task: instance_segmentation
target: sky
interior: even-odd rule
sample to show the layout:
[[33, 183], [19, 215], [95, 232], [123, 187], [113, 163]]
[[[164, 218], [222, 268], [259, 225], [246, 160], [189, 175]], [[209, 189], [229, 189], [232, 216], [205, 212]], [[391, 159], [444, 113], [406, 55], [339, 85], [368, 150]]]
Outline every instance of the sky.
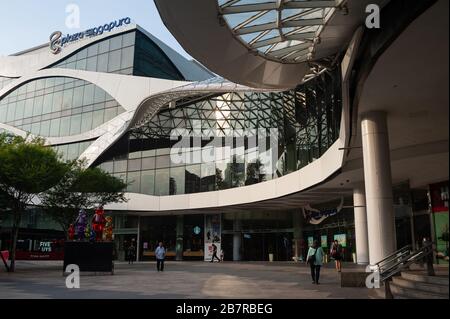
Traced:
[[[188, 58], [191, 58], [182, 48], [164, 25], [159, 15], [153, 0], [128, 0], [124, 1], [110, 0], [74, 0], [70, 1], [62, 0], [0, 0], [0, 55], [8, 55], [40, 45], [48, 42], [50, 34], [55, 31], [61, 31], [64, 35], [76, 33], [126, 17], [130, 17], [132, 22], [138, 24], [146, 30], [164, 42], [179, 53]], [[66, 19], [69, 15], [66, 11], [66, 7], [71, 4], [79, 5], [80, 28], [66, 28]]]

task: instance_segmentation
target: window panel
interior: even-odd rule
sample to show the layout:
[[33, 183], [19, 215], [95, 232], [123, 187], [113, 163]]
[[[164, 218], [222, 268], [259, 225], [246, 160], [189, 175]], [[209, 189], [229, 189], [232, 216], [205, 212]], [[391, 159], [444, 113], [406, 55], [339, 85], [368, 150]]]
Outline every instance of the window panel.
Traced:
[[99, 126], [103, 123], [104, 111], [105, 110], [98, 110], [93, 112], [93, 117], [92, 128], [95, 128]]
[[152, 195], [154, 195], [154, 193], [155, 171], [153, 170], [149, 170], [145, 171], [141, 171], [141, 186], [140, 193]]
[[75, 68], [78, 70], [86, 70], [87, 66], [87, 59], [81, 59], [76, 62], [76, 64]]
[[140, 177], [141, 173], [139, 172], [128, 172], [127, 177], [127, 183], [129, 183], [127, 190], [129, 192], [135, 193], [139, 193], [140, 189]]
[[92, 122], [93, 114], [92, 112], [88, 112], [86, 113], [82, 113], [81, 124], [81, 131], [82, 133], [91, 130], [92, 126]]
[[50, 121], [50, 127], [49, 136], [59, 136], [60, 125], [61, 119], [59, 118], [57, 118]]
[[23, 100], [18, 102], [17, 101], [16, 108], [15, 119], [23, 119], [24, 117], [25, 100]]
[[83, 105], [83, 96], [84, 86], [79, 86], [81, 87], [76, 87], [73, 92], [73, 95], [72, 104], [74, 108], [79, 107]]
[[106, 40], [104, 40], [99, 43], [99, 50], [98, 52], [99, 54], [108, 52], [109, 50], [109, 46], [110, 40], [108, 39]]
[[43, 101], [44, 97], [43, 96], [39, 96], [34, 99], [33, 116], [41, 115], [43, 111]]
[[121, 65], [121, 50], [117, 50], [109, 53], [108, 70], [108, 72], [113, 72], [119, 70]]
[[117, 108], [108, 108], [110, 109], [105, 109], [105, 115], [104, 122], [106, 122], [112, 119], [117, 116]]
[[7, 122], [10, 122], [15, 120], [16, 103], [10, 103], [8, 106], [7, 118]]
[[93, 45], [92, 45], [87, 48], [87, 56], [90, 57], [91, 57], [98, 54], [98, 51], [99, 47], [98, 43]]
[[95, 86], [94, 95], [94, 103], [100, 103], [105, 101], [105, 91], [99, 87]]
[[[56, 112], [61, 110], [63, 99], [63, 91], [58, 91], [60, 92], [55, 92], [53, 95], [53, 99], [52, 112]], [[73, 91], [71, 90], [67, 90], [71, 92]], [[65, 96], [67, 91], [65, 92], [64, 93]], [[71, 100], [71, 96], [70, 94], [70, 98]]]
[[87, 59], [86, 70], [89, 71], [93, 71], [95, 72], [97, 68], [97, 56], [92, 56], [94, 57], [90, 57]]
[[43, 121], [41, 122], [40, 133], [38, 133], [42, 136], [49, 136], [50, 128], [50, 121]]
[[128, 47], [123, 49], [122, 48], [121, 61], [121, 69], [123, 69], [128, 68], [133, 66], [134, 56], [134, 47]]
[[94, 96], [94, 85], [90, 84], [84, 87], [83, 104], [84, 105], [86, 105], [93, 104]]
[[108, 53], [105, 53], [98, 56], [97, 71], [100, 72], [107, 72], [108, 70]]
[[170, 195], [183, 194], [185, 193], [185, 167], [175, 167], [170, 169]]
[[122, 36], [120, 35], [118, 36], [117, 36], [110, 38], [110, 51], [116, 50], [121, 48], [122, 46]]
[[169, 194], [169, 169], [157, 169], [156, 171], [155, 184], [155, 195], [160, 196], [170, 195]]
[[79, 114], [71, 117], [70, 124], [70, 135], [80, 134], [81, 122], [81, 114]]
[[62, 117], [60, 123], [60, 136], [68, 136], [70, 131], [70, 117]]
[[132, 46], [135, 44], [135, 32], [131, 32], [129, 33], [123, 34], [122, 45], [123, 47]]
[[42, 114], [50, 113], [52, 110], [52, 104], [53, 94], [46, 94], [45, 96], [44, 94], [43, 106], [42, 110]]

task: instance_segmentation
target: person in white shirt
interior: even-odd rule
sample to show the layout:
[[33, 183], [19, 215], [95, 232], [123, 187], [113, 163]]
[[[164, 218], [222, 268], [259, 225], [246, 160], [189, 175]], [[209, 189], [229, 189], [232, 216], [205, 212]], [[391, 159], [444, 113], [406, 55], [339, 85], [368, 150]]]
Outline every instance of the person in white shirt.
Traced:
[[166, 252], [162, 242], [159, 242], [159, 246], [157, 247], [155, 251], [155, 255], [157, 262], [157, 271], [164, 271], [164, 261]]

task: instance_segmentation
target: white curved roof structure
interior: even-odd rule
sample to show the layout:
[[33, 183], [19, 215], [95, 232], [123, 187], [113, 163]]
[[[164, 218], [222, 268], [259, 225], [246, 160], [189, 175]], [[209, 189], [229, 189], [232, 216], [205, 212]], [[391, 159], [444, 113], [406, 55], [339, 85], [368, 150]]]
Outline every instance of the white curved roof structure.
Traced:
[[160, 15], [167, 27], [188, 53], [211, 70], [233, 82], [252, 87], [279, 89], [287, 89], [292, 88], [308, 79], [308, 75], [319, 65], [327, 65], [333, 62], [335, 56], [344, 52], [356, 29], [364, 21], [366, 4], [384, 5], [387, 0], [346, 0], [319, 1], [289, 0], [216, 0], [212, 1], [178, 0], [167, 1], [155, 0]]

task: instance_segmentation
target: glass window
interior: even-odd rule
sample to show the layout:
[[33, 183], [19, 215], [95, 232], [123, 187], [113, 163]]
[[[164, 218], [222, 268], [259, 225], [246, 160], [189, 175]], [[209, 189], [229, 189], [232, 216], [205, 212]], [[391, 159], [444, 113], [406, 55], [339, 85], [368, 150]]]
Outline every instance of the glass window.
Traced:
[[[58, 91], [53, 94], [53, 99], [52, 112], [56, 112], [61, 110], [62, 103], [63, 99], [63, 91]], [[72, 90], [67, 90], [71, 92], [69, 93], [72, 94]], [[67, 91], [64, 91], [64, 93], [65, 95]], [[72, 97], [70, 94], [70, 101]], [[71, 101], [70, 102], [71, 104]]]
[[73, 95], [72, 104], [74, 108], [79, 107], [83, 105], [83, 96], [84, 86], [79, 86], [81, 87], [76, 87], [73, 92]]
[[97, 71], [100, 72], [107, 72], [108, 70], [108, 53], [105, 53], [98, 56]]
[[99, 54], [108, 52], [109, 50], [109, 44], [110, 40], [108, 39], [106, 40], [102, 40], [104, 41], [99, 42], [99, 50], [98, 52]]
[[156, 168], [162, 168], [169, 167], [170, 165], [170, 156], [166, 155], [162, 156], [160, 156], [156, 157]]
[[76, 64], [75, 68], [78, 70], [86, 70], [87, 64], [87, 60], [85, 59], [81, 59], [76, 62]]
[[71, 160], [78, 158], [79, 154], [79, 145], [78, 143], [68, 144], [67, 157], [70, 161]]
[[15, 113], [16, 103], [11, 103], [8, 105], [7, 122], [10, 122], [15, 120]]
[[128, 68], [133, 66], [134, 56], [134, 47], [132, 46], [130, 47], [129, 47], [122, 49], [122, 54], [121, 69], [123, 69]]
[[154, 195], [154, 191], [155, 171], [153, 170], [148, 170], [146, 171], [142, 171], [141, 174], [141, 188], [140, 192], [144, 194]]
[[99, 87], [97, 86], [95, 86], [94, 95], [94, 103], [100, 103], [105, 101], [105, 91]]
[[67, 136], [69, 135], [70, 123], [70, 117], [62, 117], [60, 123], [60, 136]]
[[0, 122], [6, 122], [7, 114], [7, 105], [0, 105]]
[[113, 162], [111, 161], [107, 161], [109, 162], [103, 162], [100, 166], [101, 169], [107, 172], [112, 173], [113, 171]]
[[40, 122], [36, 122], [38, 123], [33, 123], [31, 126], [31, 131], [30, 129], [31, 134], [35, 135], [39, 135], [40, 127]]
[[20, 100], [22, 101], [17, 102], [16, 106], [15, 119], [23, 119], [24, 117], [25, 100]]
[[117, 50], [109, 53], [108, 70], [108, 72], [113, 72], [119, 70], [121, 65], [121, 50]]
[[97, 42], [96, 44], [94, 44], [87, 48], [87, 53], [88, 57], [91, 57], [98, 54], [99, 46]]
[[43, 103], [42, 114], [50, 113], [52, 110], [52, 104], [53, 94], [46, 94], [45, 96], [44, 94], [44, 99]]
[[43, 108], [43, 101], [44, 97], [43, 96], [39, 96], [34, 99], [33, 116], [37, 116], [42, 114]]
[[25, 99], [24, 114], [24, 118], [30, 117], [33, 116], [33, 103], [34, 99], [27, 99], [26, 101]]
[[155, 158], [153, 157], [142, 158], [142, 169], [145, 170], [150, 169], [154, 169], [155, 167]]
[[84, 105], [86, 105], [93, 104], [94, 96], [94, 85], [90, 84], [84, 87], [83, 104]]
[[95, 128], [99, 126], [103, 123], [104, 114], [104, 110], [96, 110], [98, 111], [94, 111], [93, 114], [92, 128]]
[[209, 163], [203, 163], [201, 166], [201, 171], [202, 169], [201, 176], [201, 191], [211, 191], [215, 190], [215, 165], [214, 161]]
[[183, 194], [185, 193], [185, 168], [183, 167], [175, 167], [170, 169], [170, 195]]
[[43, 136], [49, 136], [50, 128], [50, 121], [42, 121], [41, 124], [40, 131], [40, 135]]
[[51, 120], [50, 125], [49, 137], [50, 136], [59, 136], [60, 125], [61, 119], [59, 118], [58, 118]]
[[135, 33], [133, 32], [129, 32], [131, 33], [127, 33], [122, 36], [123, 37], [122, 44], [123, 47], [132, 46], [135, 44]]
[[155, 195], [160, 196], [170, 195], [169, 194], [169, 169], [157, 169], [156, 171], [155, 186]]
[[95, 73], [97, 66], [97, 56], [92, 56], [94, 57], [90, 57], [87, 59], [86, 70], [89, 71], [94, 71]]
[[110, 38], [110, 51], [116, 50], [121, 48], [122, 46], [122, 36], [120, 35], [112, 38]]
[[84, 50], [79, 51], [76, 56], [76, 58], [77, 60], [84, 59], [87, 57], [87, 49], [82, 49]]
[[191, 166], [186, 166], [185, 173], [185, 193], [193, 193], [198, 192], [200, 191], [201, 165], [189, 165]]
[[141, 173], [139, 172], [128, 172], [127, 181], [129, 184], [126, 191], [134, 193], [139, 193], [140, 189], [140, 177]]
[[115, 107], [113, 108], [111, 108], [105, 109], [105, 115], [104, 122], [106, 122], [112, 119], [117, 116], [117, 108]]
[[133, 160], [128, 160], [128, 171], [134, 171], [141, 170], [141, 159], [131, 159]]
[[92, 112], [88, 112], [86, 113], [82, 113], [81, 122], [81, 133], [91, 130], [92, 126], [92, 122], [93, 114]]
[[79, 114], [71, 117], [70, 124], [70, 135], [80, 134], [81, 122], [81, 114]]
[[127, 160], [115, 160], [114, 163], [114, 171], [115, 173], [122, 172], [126, 172], [127, 168]]

